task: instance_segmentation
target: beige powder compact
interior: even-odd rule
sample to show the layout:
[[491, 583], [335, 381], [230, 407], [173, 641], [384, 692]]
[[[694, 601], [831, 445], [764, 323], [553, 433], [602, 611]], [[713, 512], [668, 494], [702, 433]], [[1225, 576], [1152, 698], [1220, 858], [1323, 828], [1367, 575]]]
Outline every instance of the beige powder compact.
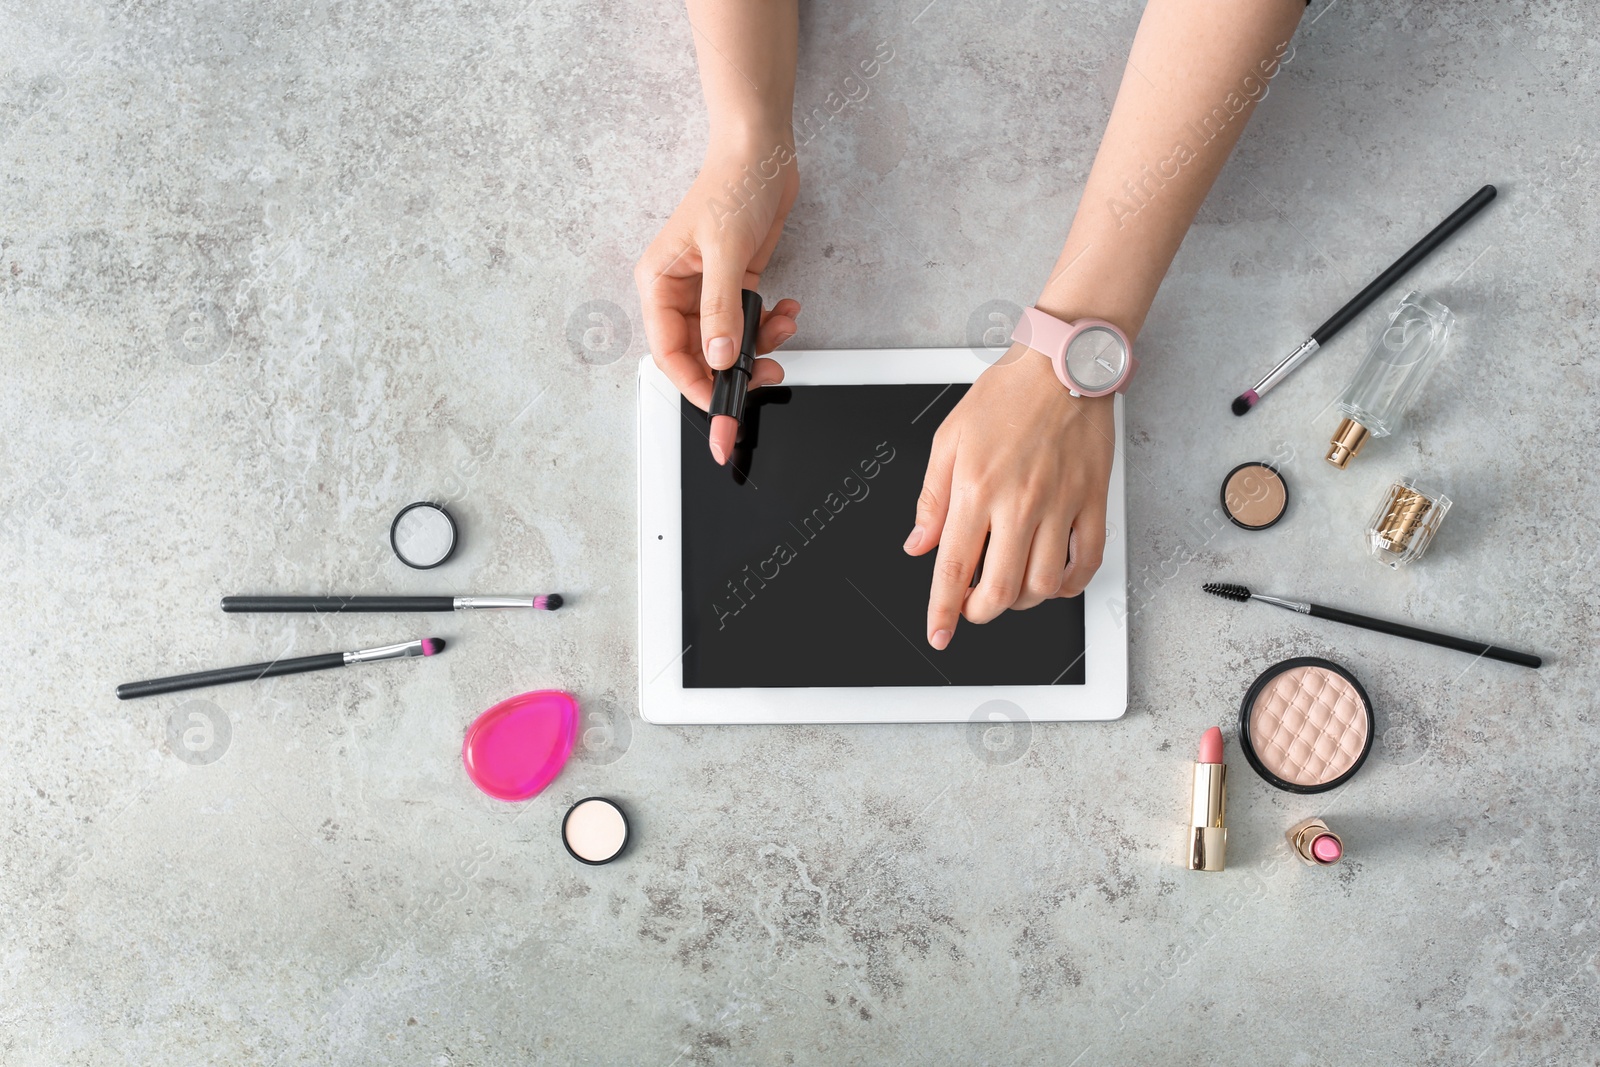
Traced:
[[1275, 525], [1287, 510], [1289, 499], [1288, 487], [1277, 468], [1263, 462], [1247, 462], [1236, 467], [1225, 477], [1221, 491], [1222, 507], [1232, 523], [1240, 528], [1253, 531], [1263, 530]]
[[1361, 684], [1344, 668], [1323, 658], [1303, 657], [1279, 662], [1262, 673], [1248, 690], [1241, 705], [1240, 746], [1252, 768], [1270, 784], [1287, 791], [1305, 794], [1324, 792], [1347, 782], [1360, 768], [1370, 751], [1376, 728], [1371, 702]]

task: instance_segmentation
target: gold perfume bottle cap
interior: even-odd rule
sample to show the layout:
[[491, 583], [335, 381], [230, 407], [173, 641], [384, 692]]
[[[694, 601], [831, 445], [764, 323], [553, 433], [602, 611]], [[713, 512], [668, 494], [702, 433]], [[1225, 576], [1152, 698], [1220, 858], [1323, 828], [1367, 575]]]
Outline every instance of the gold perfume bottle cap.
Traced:
[[1407, 486], [1397, 485], [1392, 492], [1392, 498], [1387, 509], [1379, 522], [1376, 536], [1381, 547], [1392, 552], [1401, 553], [1406, 550], [1433, 503], [1427, 496]]
[[1349, 417], [1342, 419], [1331, 441], [1330, 448], [1325, 458], [1328, 462], [1341, 469], [1346, 467], [1350, 459], [1359, 452], [1369, 435], [1367, 428]]

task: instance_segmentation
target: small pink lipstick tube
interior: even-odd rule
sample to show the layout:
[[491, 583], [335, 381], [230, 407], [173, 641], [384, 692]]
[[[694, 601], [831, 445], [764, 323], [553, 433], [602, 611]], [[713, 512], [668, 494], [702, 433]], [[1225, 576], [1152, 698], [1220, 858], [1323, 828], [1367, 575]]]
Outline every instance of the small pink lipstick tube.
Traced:
[[1330, 866], [1338, 862], [1343, 854], [1342, 841], [1321, 818], [1308, 818], [1292, 826], [1286, 834], [1287, 840], [1297, 856], [1308, 865], [1321, 867]]
[[1223, 740], [1219, 727], [1212, 727], [1201, 737], [1198, 761], [1194, 764], [1189, 835], [1187, 846], [1187, 866], [1189, 870], [1224, 871], [1227, 833], [1225, 823], [1226, 781], [1226, 767], [1223, 761]]

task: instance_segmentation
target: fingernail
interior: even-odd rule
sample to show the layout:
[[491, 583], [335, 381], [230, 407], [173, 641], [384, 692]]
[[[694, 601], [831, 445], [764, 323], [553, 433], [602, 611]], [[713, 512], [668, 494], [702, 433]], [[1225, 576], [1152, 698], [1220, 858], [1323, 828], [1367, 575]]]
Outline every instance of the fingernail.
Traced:
[[937, 650], [942, 650], [946, 648], [952, 637], [952, 631], [948, 629], [941, 629], [934, 633], [930, 641], [931, 645]]
[[903, 546], [903, 550], [909, 552], [919, 544], [923, 533], [923, 529], [920, 525], [916, 525], [910, 533]]
[[710, 365], [717, 369], [724, 369], [732, 365], [735, 360], [735, 352], [731, 338], [720, 336], [712, 339], [707, 350], [707, 358]]
[[778, 334], [776, 338], [776, 344], [781, 345], [794, 336], [794, 331], [783, 331]]

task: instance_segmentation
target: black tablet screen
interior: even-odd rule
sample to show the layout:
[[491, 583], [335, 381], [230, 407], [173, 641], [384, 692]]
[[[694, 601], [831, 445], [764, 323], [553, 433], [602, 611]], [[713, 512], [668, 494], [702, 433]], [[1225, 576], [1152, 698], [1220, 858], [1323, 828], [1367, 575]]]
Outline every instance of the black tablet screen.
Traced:
[[1025, 612], [1008, 612], [984, 626], [961, 622], [951, 645], [941, 653], [928, 646], [924, 629], [935, 553], [909, 558], [901, 547], [911, 529], [934, 433], [968, 385], [909, 385], [767, 387], [752, 393], [740, 446], [727, 467], [716, 466], [709, 454], [707, 416], [683, 400], [680, 436], [682, 483], [684, 686], [691, 688], [1085, 684], [1083, 597], [1051, 601]]

